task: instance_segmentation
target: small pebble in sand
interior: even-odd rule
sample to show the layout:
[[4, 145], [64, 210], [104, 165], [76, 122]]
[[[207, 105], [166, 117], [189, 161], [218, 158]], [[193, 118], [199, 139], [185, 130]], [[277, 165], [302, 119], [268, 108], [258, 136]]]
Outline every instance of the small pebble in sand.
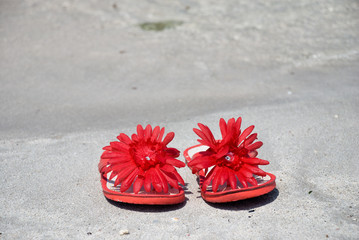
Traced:
[[120, 231], [120, 235], [128, 235], [129, 234], [129, 230], [125, 229], [121, 230]]
[[292, 91], [289, 90], [287, 93], [288, 95], [292, 95]]
[[340, 117], [336, 114], [334, 116], [334, 118], [338, 119], [336, 118]]
[[174, 221], [178, 221], [179, 219], [175, 217], [171, 219]]

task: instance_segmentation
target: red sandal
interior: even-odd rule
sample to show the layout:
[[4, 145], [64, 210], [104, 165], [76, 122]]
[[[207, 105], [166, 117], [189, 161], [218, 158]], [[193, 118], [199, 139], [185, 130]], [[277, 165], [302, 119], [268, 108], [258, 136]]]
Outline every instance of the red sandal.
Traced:
[[119, 141], [111, 142], [110, 145], [103, 148], [105, 150], [101, 157], [98, 167], [101, 174], [101, 182], [104, 194], [106, 198], [116, 201], [137, 204], [160, 205], [178, 204], [185, 200], [184, 192], [179, 183], [184, 185], [184, 181], [175, 168], [184, 167], [186, 164], [176, 159], [181, 153], [175, 148], [169, 148], [166, 146], [175, 137], [173, 132], [168, 133], [162, 141], [165, 129], [157, 126], [153, 129], [149, 124], [144, 130], [141, 125], [137, 125], [137, 135], [133, 134], [130, 139], [126, 134], [122, 133], [117, 137]]
[[251, 126], [241, 132], [241, 120], [240, 116], [236, 121], [233, 117], [226, 122], [222, 117], [219, 123], [222, 136], [222, 140], [216, 140], [208, 127], [200, 123], [198, 125], [200, 129], [192, 129], [201, 139], [198, 140], [201, 144], [189, 148], [184, 151], [184, 155], [188, 166], [199, 178], [202, 198], [209, 202], [228, 202], [246, 199], [262, 195], [272, 191], [275, 187], [275, 176], [258, 168], [258, 165], [268, 165], [268, 161], [257, 158], [257, 149], [261, 147], [263, 143], [259, 141], [255, 142], [257, 135], [256, 133], [251, 134], [255, 126]]

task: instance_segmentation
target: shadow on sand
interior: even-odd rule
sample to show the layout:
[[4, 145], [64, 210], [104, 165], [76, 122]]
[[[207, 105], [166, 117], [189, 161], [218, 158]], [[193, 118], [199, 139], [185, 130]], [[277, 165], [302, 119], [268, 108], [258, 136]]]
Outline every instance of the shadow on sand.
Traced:
[[182, 208], [185, 206], [188, 199], [186, 198], [187, 199], [183, 202], [178, 204], [172, 205], [146, 205], [132, 204], [120, 202], [118, 202], [107, 199], [108, 202], [114, 206], [124, 209], [133, 211], [142, 212], [165, 212], [174, 211]]
[[214, 203], [206, 202], [209, 206], [220, 209], [227, 210], [231, 210], [235, 211], [242, 210], [249, 210], [261, 207], [268, 204], [272, 202], [278, 197], [279, 193], [278, 189], [276, 187], [275, 189], [268, 193], [264, 195], [249, 199], [232, 202], [226, 203]]

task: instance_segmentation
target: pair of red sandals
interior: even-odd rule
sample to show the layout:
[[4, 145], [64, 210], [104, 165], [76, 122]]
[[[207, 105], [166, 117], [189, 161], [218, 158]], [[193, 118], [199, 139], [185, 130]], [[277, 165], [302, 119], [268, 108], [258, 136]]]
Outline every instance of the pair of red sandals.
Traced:
[[[130, 137], [123, 133], [117, 137], [119, 141], [111, 142], [109, 146], [103, 148], [104, 152], [98, 165], [101, 176], [101, 183], [105, 197], [111, 200], [135, 204], [164, 205], [177, 204], [185, 201], [185, 195], [182, 186], [186, 184], [177, 171], [176, 168], [186, 167], [185, 163], [176, 159], [180, 154], [179, 149], [166, 147], [174, 137], [174, 133], [170, 132], [163, 138], [165, 129], [158, 126], [152, 129], [150, 124], [144, 129], [141, 125], [137, 125], [137, 133]], [[260, 169], [257, 165], [268, 165], [268, 161], [257, 158], [257, 150], [264, 144], [257, 140], [257, 133], [252, 133], [254, 126], [249, 127], [241, 131], [241, 118], [236, 119], [232, 118], [227, 122], [222, 118], [219, 123], [222, 139], [216, 141], [209, 127], [199, 123], [199, 129], [193, 128], [194, 132], [202, 139], [198, 140], [200, 144], [189, 148], [184, 151], [184, 155], [188, 167], [198, 176], [202, 198], [209, 202], [228, 202], [246, 199], [266, 194], [275, 188], [275, 176]]]

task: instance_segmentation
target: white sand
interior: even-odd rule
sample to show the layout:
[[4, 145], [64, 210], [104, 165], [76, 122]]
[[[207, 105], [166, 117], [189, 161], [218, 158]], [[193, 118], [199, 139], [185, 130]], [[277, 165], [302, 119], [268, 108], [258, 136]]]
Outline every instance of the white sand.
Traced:
[[[359, 235], [358, 180], [359, 112], [359, 5], [357, 1], [305, 1], [289, 3], [285, 1], [226, 1], [221, 3], [202, 1], [163, 1], [149, 2], [127, 1], [51, 1], [37, 0], [19, 1], [5, 0], [0, 2], [0, 164], [0, 225], [1, 239], [259, 239], [356, 239]], [[102, 148], [120, 132], [132, 133], [138, 123], [160, 125], [177, 134], [171, 145], [182, 151], [197, 142], [192, 129], [198, 121], [207, 124], [219, 136], [218, 121], [220, 117], [228, 118], [243, 116], [243, 126], [254, 124], [263, 144], [258, 156], [272, 163], [262, 168], [278, 176], [277, 189], [267, 195], [255, 199], [220, 205], [208, 204], [201, 199], [195, 176], [186, 168], [179, 170], [187, 184], [187, 203], [177, 206], [151, 207], [109, 203], [102, 195], [97, 166]], [[141, 30], [139, 23], [164, 20], [184, 21], [182, 25], [159, 32]]]

